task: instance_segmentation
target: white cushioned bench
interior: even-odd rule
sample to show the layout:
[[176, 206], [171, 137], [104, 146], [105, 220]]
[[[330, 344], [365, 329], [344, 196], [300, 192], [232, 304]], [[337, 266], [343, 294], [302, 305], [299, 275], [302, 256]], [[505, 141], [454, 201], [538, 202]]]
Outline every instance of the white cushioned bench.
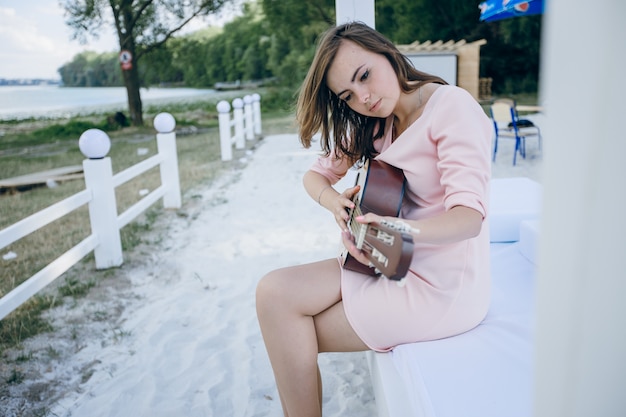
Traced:
[[464, 334], [441, 340], [402, 345], [387, 353], [368, 353], [379, 417], [530, 417], [532, 413], [533, 292], [535, 269], [535, 250], [538, 237], [538, 221], [541, 204], [541, 185], [526, 178], [492, 179], [490, 210], [491, 235], [492, 301], [487, 317], [478, 327]]
[[524, 221], [537, 220], [540, 214], [542, 197], [542, 188], [540, 184], [528, 178], [522, 177], [491, 179], [490, 189], [491, 195], [489, 211], [490, 225], [490, 242], [515, 242], [520, 240], [520, 223]]

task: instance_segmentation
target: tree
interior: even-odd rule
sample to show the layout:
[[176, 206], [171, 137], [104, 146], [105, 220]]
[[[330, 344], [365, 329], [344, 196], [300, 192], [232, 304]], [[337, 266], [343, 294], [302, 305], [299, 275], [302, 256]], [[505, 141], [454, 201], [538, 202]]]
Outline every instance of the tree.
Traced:
[[268, 67], [285, 85], [298, 86], [306, 74], [313, 57], [317, 40], [322, 32], [335, 24], [335, 0], [262, 0], [263, 11], [271, 32], [268, 53]]
[[493, 86], [494, 92], [506, 94], [537, 91], [539, 71], [541, 20], [541, 16], [528, 16], [493, 22], [479, 22], [478, 1], [458, 0], [376, 0], [376, 28], [397, 44], [407, 44], [416, 41], [459, 40], [464, 39], [470, 42], [481, 39], [486, 39], [487, 43], [481, 50], [481, 76], [493, 78]]
[[[134, 126], [143, 126], [142, 104], [140, 94], [140, 79], [138, 65], [141, 57], [150, 52], [161, 47], [170, 38], [194, 18], [209, 15], [218, 11], [228, 0], [61, 0], [66, 13], [66, 22], [74, 31], [74, 38], [84, 42], [90, 37], [97, 38], [100, 31], [108, 24], [113, 24], [119, 41], [120, 51], [127, 51], [131, 59], [130, 66], [122, 70], [124, 82], [127, 92], [130, 117]], [[106, 16], [112, 16], [112, 20]]]
[[376, 25], [379, 30], [398, 44], [407, 44], [418, 40], [422, 41], [431, 40], [475, 40], [474, 32], [479, 25], [479, 14], [478, 1], [458, 0], [376, 0]]

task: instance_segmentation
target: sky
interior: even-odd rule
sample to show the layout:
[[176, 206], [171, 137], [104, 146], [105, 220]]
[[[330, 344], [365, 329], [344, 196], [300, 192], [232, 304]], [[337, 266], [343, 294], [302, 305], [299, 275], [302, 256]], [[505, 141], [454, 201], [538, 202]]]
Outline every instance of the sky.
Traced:
[[[65, 24], [64, 11], [57, 0], [0, 0], [0, 78], [15, 79], [37, 78], [58, 80], [60, 77], [57, 70], [66, 63], [70, 62], [75, 55], [86, 50], [101, 52], [117, 51], [119, 47], [113, 27], [103, 27], [99, 40], [91, 40], [89, 44], [82, 45], [76, 40], [71, 40], [72, 30]], [[208, 26], [206, 22], [198, 21], [189, 23], [186, 32]], [[211, 24], [223, 24], [221, 21]]]

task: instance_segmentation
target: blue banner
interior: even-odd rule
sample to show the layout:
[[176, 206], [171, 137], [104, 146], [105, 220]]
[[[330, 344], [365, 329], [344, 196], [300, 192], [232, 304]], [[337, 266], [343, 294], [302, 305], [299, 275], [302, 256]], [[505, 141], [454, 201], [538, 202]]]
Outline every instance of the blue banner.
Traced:
[[487, 0], [479, 5], [479, 9], [481, 10], [480, 21], [494, 21], [508, 18], [539, 14], [544, 13], [544, 0]]

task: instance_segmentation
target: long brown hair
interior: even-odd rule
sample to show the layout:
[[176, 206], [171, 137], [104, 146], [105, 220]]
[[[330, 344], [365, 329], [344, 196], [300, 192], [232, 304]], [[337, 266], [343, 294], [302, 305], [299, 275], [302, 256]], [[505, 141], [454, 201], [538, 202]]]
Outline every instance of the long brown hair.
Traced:
[[432, 82], [443, 84], [448, 84], [439, 77], [416, 70], [408, 58], [397, 49], [394, 44], [377, 31], [360, 22], [352, 22], [328, 29], [320, 38], [313, 61], [299, 92], [296, 113], [296, 118], [299, 124], [300, 140], [305, 147], [310, 147], [313, 135], [321, 131], [321, 144], [325, 155], [329, 155], [332, 149], [337, 157], [346, 156], [354, 163], [363, 157], [369, 158], [375, 156], [374, 141], [383, 135], [385, 127], [385, 119], [364, 116], [354, 111], [342, 100], [328, 88], [326, 77], [329, 69], [343, 40], [350, 40], [366, 50], [383, 55], [387, 58], [398, 77], [399, 86], [403, 92], [408, 93], [415, 90], [424, 84]]

